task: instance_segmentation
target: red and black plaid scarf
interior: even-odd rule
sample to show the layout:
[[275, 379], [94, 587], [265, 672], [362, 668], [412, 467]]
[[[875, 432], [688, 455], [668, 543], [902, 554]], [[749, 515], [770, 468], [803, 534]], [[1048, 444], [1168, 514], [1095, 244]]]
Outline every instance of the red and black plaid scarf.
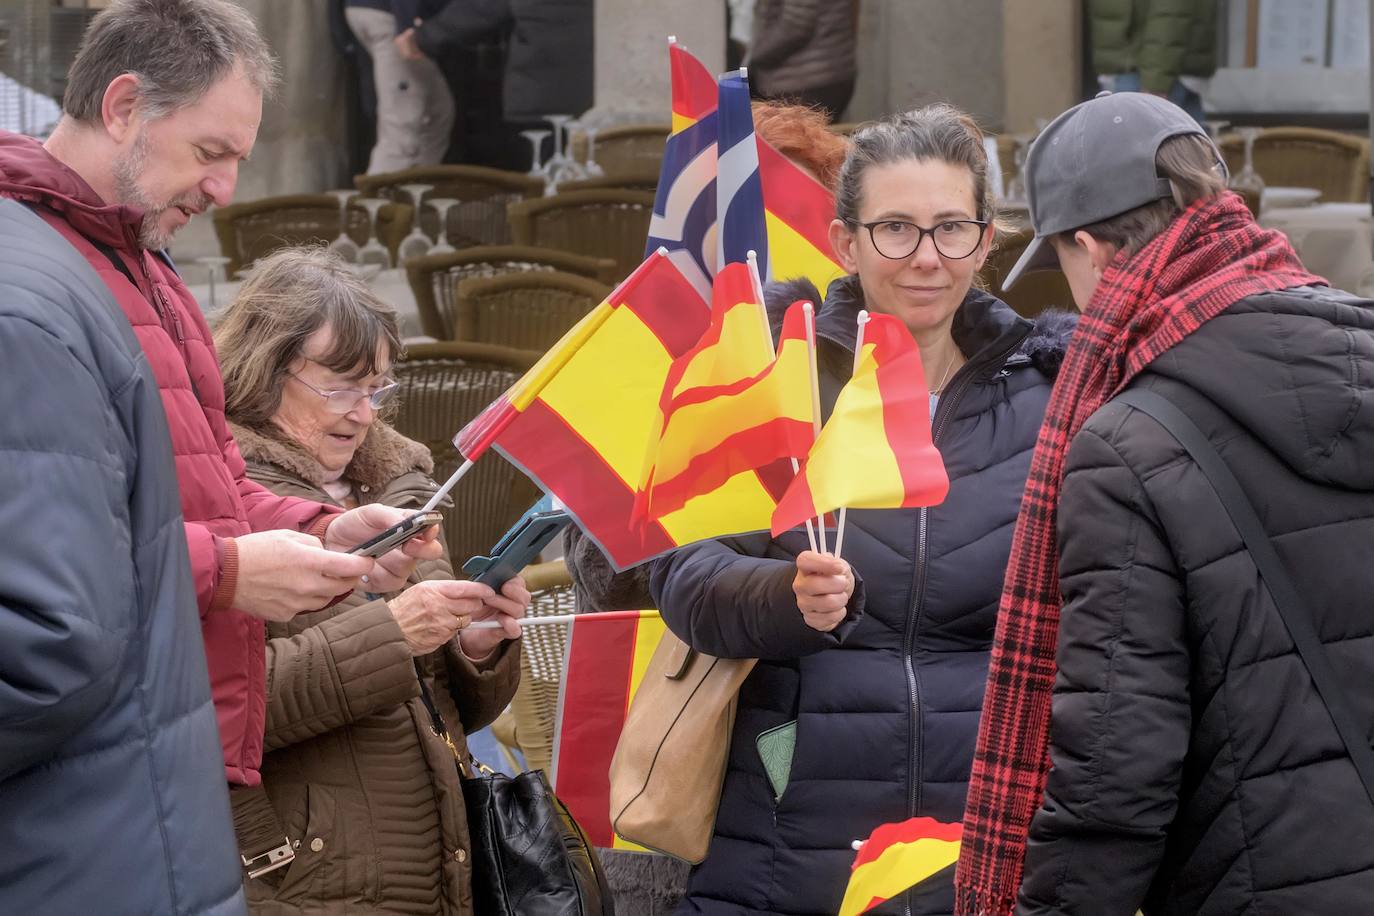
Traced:
[[1035, 448], [1004, 583], [968, 797], [956, 884], [960, 916], [1000, 916], [1012, 913], [1021, 877], [1029, 821], [1040, 806], [1048, 767], [1048, 732], [1061, 601], [1056, 532], [1058, 501], [1067, 447], [1089, 417], [1119, 392], [1151, 362], [1235, 302], [1258, 292], [1326, 282], [1306, 272], [1283, 235], [1257, 226], [1238, 196], [1229, 192], [1191, 206], [1132, 258], [1119, 255], [1106, 270], [1071, 339]]

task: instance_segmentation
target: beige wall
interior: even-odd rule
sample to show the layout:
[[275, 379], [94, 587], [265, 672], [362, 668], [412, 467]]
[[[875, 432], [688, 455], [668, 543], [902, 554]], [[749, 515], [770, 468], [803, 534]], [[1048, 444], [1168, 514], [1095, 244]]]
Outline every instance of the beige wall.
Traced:
[[1004, 26], [1003, 67], [1006, 81], [1004, 127], [1007, 132], [1026, 132], [1034, 129], [1036, 118], [1051, 118], [1079, 101], [1082, 48], [1081, 2], [1074, 0], [1004, 0], [1003, 22]]
[[858, 58], [859, 70], [855, 96], [844, 119], [864, 120], [938, 100], [949, 101], [973, 113], [987, 130], [1020, 132], [1033, 128], [1036, 118], [1051, 117], [1078, 101], [1081, 3], [1077, 0], [861, 0]]

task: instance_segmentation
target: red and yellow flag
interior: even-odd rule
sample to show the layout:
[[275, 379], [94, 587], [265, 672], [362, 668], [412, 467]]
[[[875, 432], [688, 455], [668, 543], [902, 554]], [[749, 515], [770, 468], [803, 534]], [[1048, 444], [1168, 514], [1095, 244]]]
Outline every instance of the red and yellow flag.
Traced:
[[[766, 491], [780, 495], [793, 477], [790, 463], [772, 467], [780, 459], [804, 456], [814, 440], [813, 409], [810, 393], [808, 347], [801, 302], [794, 305], [787, 313], [776, 355], [766, 314], [756, 294], [748, 265], [735, 263], [722, 270], [715, 280], [711, 324], [696, 347], [674, 362], [660, 401], [664, 424], [652, 455], [638, 508], [648, 518], [660, 518], [679, 510], [695, 498], [709, 495], [742, 473], [760, 476]], [[771, 500], [760, 500], [754, 520], [739, 518], [737, 531], [766, 529], [776, 506]]]
[[758, 138], [759, 173], [763, 198], [768, 249], [768, 272], [772, 280], [786, 280], [802, 277], [810, 279], [823, 296], [829, 283], [846, 273], [836, 259], [829, 241], [829, 227], [836, 214], [835, 200], [830, 191], [761, 138]]
[[640, 611], [606, 620], [610, 615], [589, 614], [574, 620], [567, 650], [555, 745], [553, 787], [596, 846], [624, 849], [641, 849], [615, 835], [610, 824], [609, 768], [631, 702], [660, 639], [667, 630], [657, 611]]
[[661, 396], [673, 362], [697, 343], [709, 324], [709, 309], [670, 259], [656, 252], [602, 304], [572, 330], [502, 397], [459, 433], [454, 444], [470, 460], [492, 445], [568, 509], [576, 522], [619, 570], [680, 546], [702, 539], [765, 528], [783, 485], [765, 486], [757, 473], [741, 473], [680, 509], [656, 519], [637, 518], [633, 510], [645, 476], [646, 456], [662, 427]]
[[888, 315], [872, 315], [865, 327], [865, 336], [855, 372], [841, 392], [830, 417], [812, 449], [804, 467], [780, 501], [772, 520], [772, 532], [775, 536], [825, 512], [841, 508], [905, 508], [936, 505], [944, 499], [949, 486], [943, 462], [932, 441], [929, 392], [926, 385], [918, 347], [901, 321]]
[[839, 916], [857, 916], [950, 867], [958, 861], [962, 824], [944, 824], [927, 817], [918, 817], [899, 823], [882, 825], [876, 829], [862, 846], [854, 862]]
[[679, 133], [715, 110], [717, 106], [717, 82], [711, 72], [696, 58], [674, 40], [669, 41], [672, 120], [672, 134]]

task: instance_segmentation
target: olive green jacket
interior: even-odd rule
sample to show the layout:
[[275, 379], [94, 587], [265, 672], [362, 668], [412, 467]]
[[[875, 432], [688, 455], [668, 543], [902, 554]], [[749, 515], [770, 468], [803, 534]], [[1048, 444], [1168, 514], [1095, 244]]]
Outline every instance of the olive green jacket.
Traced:
[[1216, 0], [1089, 0], [1088, 8], [1093, 69], [1098, 74], [1120, 74], [1139, 71], [1143, 91], [1166, 94], [1179, 76], [1211, 76], [1216, 70]]

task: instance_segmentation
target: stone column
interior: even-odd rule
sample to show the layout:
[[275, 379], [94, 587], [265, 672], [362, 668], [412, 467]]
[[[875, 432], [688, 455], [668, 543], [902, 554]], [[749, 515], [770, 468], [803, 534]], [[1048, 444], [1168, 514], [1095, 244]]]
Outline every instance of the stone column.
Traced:
[[972, 113], [987, 129], [1000, 129], [1004, 113], [1002, 0], [963, 0], [955, 4], [945, 0], [861, 0], [856, 94], [845, 116], [846, 120], [866, 120], [940, 101], [948, 101]]
[[1019, 0], [1004, 0], [1004, 35], [1005, 109], [1004, 128], [1007, 132], [1020, 133], [1034, 130], [1037, 118], [1051, 119], [1080, 100], [1083, 45], [1082, 4], [1077, 0], [1040, 0], [1034, 4]]
[[[241, 167], [235, 199], [240, 201], [291, 193], [308, 193], [352, 185], [352, 176], [347, 173], [344, 64], [329, 35], [328, 0], [238, 0], [254, 17], [279, 62], [281, 81], [276, 98], [264, 102], [263, 118], [251, 159]], [[179, 262], [220, 253], [209, 214], [197, 218], [177, 235], [172, 250]]]
[[713, 72], [720, 72], [724, 67], [726, 40], [725, 2], [666, 0], [596, 0], [595, 105], [585, 120], [597, 126], [636, 123], [669, 123], [671, 115], [670, 80], [666, 38], [672, 34]]

